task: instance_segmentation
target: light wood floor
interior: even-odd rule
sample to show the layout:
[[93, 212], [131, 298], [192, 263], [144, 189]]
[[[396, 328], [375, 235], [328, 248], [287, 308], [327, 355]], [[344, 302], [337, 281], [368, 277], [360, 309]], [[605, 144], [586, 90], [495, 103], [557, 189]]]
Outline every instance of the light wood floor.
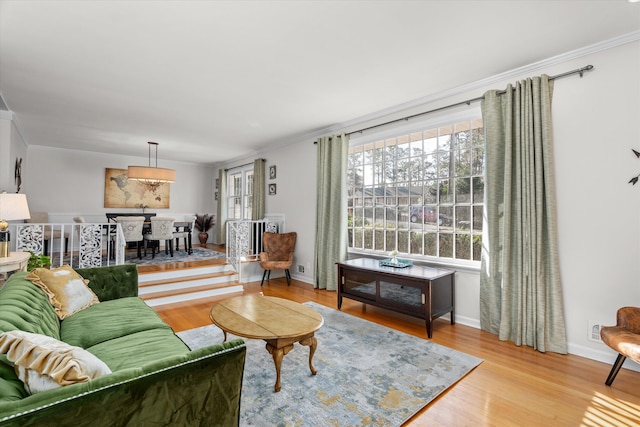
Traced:
[[[622, 368], [612, 387], [605, 386], [604, 382], [610, 369], [609, 365], [572, 355], [544, 354], [527, 347], [517, 347], [509, 342], [501, 342], [494, 335], [469, 327], [457, 324], [453, 326], [445, 320], [437, 320], [434, 327], [433, 342], [482, 358], [484, 362], [454, 386], [437, 398], [404, 425], [409, 426], [640, 426], [640, 373]], [[311, 301], [337, 309], [337, 293], [332, 291], [314, 290], [311, 285], [294, 280], [289, 288], [284, 278], [270, 280], [261, 288], [259, 282], [245, 284], [245, 294], [262, 293], [301, 302]], [[423, 321], [344, 299], [342, 311], [419, 337], [427, 338]], [[177, 331], [208, 325], [210, 308], [219, 298], [156, 307], [157, 313]]]

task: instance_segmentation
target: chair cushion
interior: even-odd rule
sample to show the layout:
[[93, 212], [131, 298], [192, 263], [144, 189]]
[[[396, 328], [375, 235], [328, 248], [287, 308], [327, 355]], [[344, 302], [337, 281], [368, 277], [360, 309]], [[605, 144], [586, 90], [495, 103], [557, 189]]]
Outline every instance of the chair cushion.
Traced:
[[35, 285], [41, 288], [49, 297], [51, 303], [54, 308], [56, 313], [61, 320], [66, 318], [92, 305], [99, 303], [98, 298], [87, 285], [88, 282], [68, 265], [66, 265], [51, 270], [43, 268], [38, 268], [31, 271], [25, 278], [30, 281]]
[[6, 332], [0, 335], [0, 353], [6, 353], [8, 360], [14, 363], [18, 376], [24, 384], [27, 391], [32, 394], [80, 382], [84, 382], [112, 372], [107, 365], [91, 353], [81, 348], [72, 346], [48, 336], [30, 333], [18, 330]]
[[640, 335], [632, 332], [624, 328], [616, 326], [609, 327], [603, 327], [601, 330], [601, 337], [604, 343], [621, 354], [639, 363], [640, 363]]

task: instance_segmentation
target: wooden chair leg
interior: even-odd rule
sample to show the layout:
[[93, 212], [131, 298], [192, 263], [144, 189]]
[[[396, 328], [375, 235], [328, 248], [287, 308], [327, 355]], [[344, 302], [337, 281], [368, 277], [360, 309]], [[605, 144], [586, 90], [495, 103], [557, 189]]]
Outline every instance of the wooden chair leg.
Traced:
[[290, 287], [290, 279], [291, 281], [290, 271], [287, 269], [285, 269], [285, 275], [288, 287], [289, 285]]
[[626, 358], [626, 356], [621, 355], [623, 354], [618, 354], [618, 356], [616, 360], [613, 365], [605, 384], [610, 387], [613, 382], [624, 362]]

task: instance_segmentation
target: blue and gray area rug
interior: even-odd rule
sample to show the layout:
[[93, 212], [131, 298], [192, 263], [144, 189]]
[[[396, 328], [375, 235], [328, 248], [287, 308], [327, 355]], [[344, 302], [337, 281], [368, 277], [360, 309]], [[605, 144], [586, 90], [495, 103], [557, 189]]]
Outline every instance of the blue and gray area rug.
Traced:
[[192, 250], [192, 254], [188, 254], [183, 248], [178, 251], [174, 251], [173, 257], [169, 254], [165, 254], [164, 248], [152, 258], [150, 247], [145, 258], [143, 249], [142, 254], [142, 259], [137, 258], [137, 253], [131, 250], [127, 251], [125, 259], [126, 263], [134, 263], [141, 266], [146, 265], [162, 264], [176, 262], [187, 262], [201, 260], [225, 258], [226, 254], [215, 251], [211, 249], [193, 246]]
[[[318, 344], [313, 363], [318, 372], [316, 376], [311, 376], [308, 365], [309, 348], [298, 345], [283, 358], [281, 376], [282, 388], [279, 393], [274, 393], [275, 373], [274, 361], [261, 340], [245, 339], [247, 351], [241, 402], [241, 426], [400, 426], [432, 400], [480, 364], [482, 360], [449, 348], [313, 303], [304, 303], [316, 310], [324, 317], [325, 323], [316, 334]], [[177, 333], [192, 349], [222, 341], [223, 335], [220, 329], [213, 325]]]
[[[193, 247], [192, 254], [188, 254], [183, 248], [178, 251], [174, 251], [174, 256], [165, 253], [164, 249], [162, 249], [153, 258], [149, 247], [146, 257], [143, 249], [142, 253], [142, 258], [138, 259], [136, 249], [128, 249], [125, 254], [125, 263], [132, 263], [141, 266], [193, 261], [225, 258], [225, 254], [208, 248], [198, 247]], [[72, 258], [67, 254], [62, 263], [67, 264], [72, 262], [71, 266], [76, 267], [78, 264], [78, 255], [75, 251]], [[54, 255], [52, 258], [52, 265], [56, 266], [60, 265], [59, 256]], [[103, 260], [104, 265], [108, 264], [105, 253]], [[114, 264], [113, 259], [109, 263]]]

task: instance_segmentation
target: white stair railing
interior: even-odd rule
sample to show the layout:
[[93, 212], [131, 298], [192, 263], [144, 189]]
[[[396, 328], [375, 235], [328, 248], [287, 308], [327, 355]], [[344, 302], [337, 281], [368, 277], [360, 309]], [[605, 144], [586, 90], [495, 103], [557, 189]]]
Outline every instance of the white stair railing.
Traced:
[[15, 251], [31, 252], [38, 255], [45, 254], [51, 256], [51, 267], [54, 268], [66, 264], [72, 267], [93, 267], [107, 265], [119, 265], [124, 263], [124, 250], [126, 245], [120, 224], [115, 223], [29, 223], [15, 225]]
[[226, 225], [227, 229], [227, 234], [226, 255], [228, 261], [239, 275], [239, 281], [242, 281], [240, 264], [251, 259], [257, 259], [259, 253], [263, 251], [262, 237], [264, 232], [284, 232], [284, 219], [265, 219], [263, 220], [241, 220], [227, 221]]

